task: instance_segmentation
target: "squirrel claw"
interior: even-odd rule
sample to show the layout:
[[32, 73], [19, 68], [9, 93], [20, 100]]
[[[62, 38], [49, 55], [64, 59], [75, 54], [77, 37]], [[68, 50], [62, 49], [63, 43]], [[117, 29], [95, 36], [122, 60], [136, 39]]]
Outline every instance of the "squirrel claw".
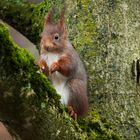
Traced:
[[48, 75], [48, 67], [45, 61], [46, 60], [40, 59], [34, 63], [36, 64], [40, 67], [40, 71], [47, 75]]
[[71, 105], [70, 107], [69, 105], [68, 110], [68, 111], [71, 117], [75, 120], [77, 120], [77, 112], [76, 114], [74, 110]]

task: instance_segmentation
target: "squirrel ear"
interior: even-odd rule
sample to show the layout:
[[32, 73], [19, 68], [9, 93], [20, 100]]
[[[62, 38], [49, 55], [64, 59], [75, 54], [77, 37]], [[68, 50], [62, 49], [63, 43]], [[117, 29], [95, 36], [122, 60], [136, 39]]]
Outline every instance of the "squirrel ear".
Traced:
[[61, 11], [59, 24], [62, 26], [64, 25], [65, 21], [65, 16], [64, 18], [65, 14], [65, 9], [64, 9]]
[[59, 23], [60, 28], [64, 30], [65, 28], [65, 16], [64, 18], [65, 13], [65, 9], [64, 9], [61, 11]]
[[48, 14], [45, 18], [44, 26], [52, 22], [52, 17], [54, 12], [54, 8], [52, 8], [48, 13]]
[[60, 29], [63, 33], [63, 35], [66, 39], [67, 36], [67, 32], [65, 24], [65, 8], [61, 11], [60, 18], [58, 25]]

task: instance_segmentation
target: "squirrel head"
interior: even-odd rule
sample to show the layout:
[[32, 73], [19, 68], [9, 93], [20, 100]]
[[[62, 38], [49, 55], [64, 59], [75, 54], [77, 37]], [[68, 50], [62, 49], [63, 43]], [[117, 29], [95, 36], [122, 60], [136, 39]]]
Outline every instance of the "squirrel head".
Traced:
[[65, 25], [64, 16], [65, 10], [61, 11], [60, 18], [58, 22], [59, 23], [54, 24], [52, 20], [54, 11], [53, 9], [49, 11], [47, 17], [45, 18], [44, 27], [43, 31], [41, 35], [41, 50], [43, 47], [43, 50], [50, 52], [59, 52], [59, 51], [61, 52], [65, 47], [66, 46], [65, 43], [67, 39], [67, 33]]

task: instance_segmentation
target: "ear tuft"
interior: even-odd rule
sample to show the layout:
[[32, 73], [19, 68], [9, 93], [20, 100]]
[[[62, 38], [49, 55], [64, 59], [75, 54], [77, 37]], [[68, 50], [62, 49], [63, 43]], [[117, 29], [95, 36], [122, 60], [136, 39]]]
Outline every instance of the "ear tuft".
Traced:
[[60, 21], [59, 22], [60, 26], [63, 26], [61, 27], [65, 26], [65, 10], [64, 8], [61, 12], [60, 17]]
[[48, 14], [45, 18], [44, 26], [49, 24], [52, 23], [52, 19], [54, 11], [54, 8], [52, 8], [48, 13]]

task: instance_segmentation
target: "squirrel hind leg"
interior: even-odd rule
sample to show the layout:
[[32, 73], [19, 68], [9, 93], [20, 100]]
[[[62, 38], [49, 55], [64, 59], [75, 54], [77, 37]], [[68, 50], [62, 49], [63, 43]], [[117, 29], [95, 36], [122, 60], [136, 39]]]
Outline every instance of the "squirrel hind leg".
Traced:
[[76, 114], [72, 106], [68, 106], [68, 112], [73, 119], [76, 120], [77, 120], [77, 112]]
[[73, 108], [74, 113], [78, 114], [77, 115], [76, 117], [78, 116], [82, 116], [86, 114], [88, 110], [88, 100], [87, 93], [86, 84], [81, 80], [77, 79], [73, 79], [69, 81], [68, 80], [68, 84], [70, 91], [70, 95], [68, 103], [68, 106], [71, 106], [72, 110]]

